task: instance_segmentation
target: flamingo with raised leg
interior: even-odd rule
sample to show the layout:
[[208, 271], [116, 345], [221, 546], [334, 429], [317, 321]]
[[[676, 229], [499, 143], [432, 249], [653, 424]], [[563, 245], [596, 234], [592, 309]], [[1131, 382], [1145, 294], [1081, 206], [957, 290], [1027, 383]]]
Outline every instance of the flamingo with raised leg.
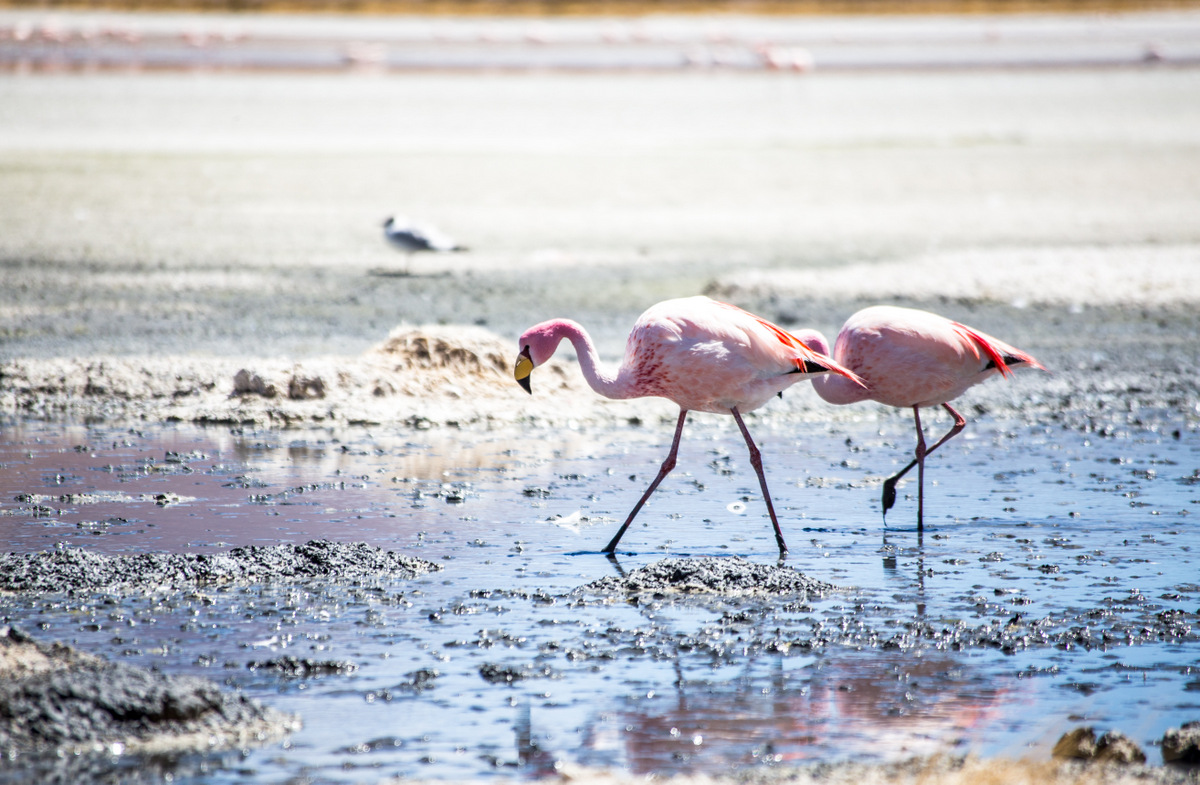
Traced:
[[563, 338], [573, 344], [587, 382], [598, 393], [613, 400], [654, 396], [667, 398], [681, 407], [672, 444], [659, 472], [602, 553], [611, 554], [643, 505], [674, 467], [686, 416], [691, 410], [732, 415], [748, 447], [770, 517], [781, 557], [788, 552], [767, 486], [760, 453], [744, 422], [741, 414], [758, 408], [796, 382], [832, 372], [855, 384], [856, 376], [828, 357], [813, 351], [786, 331], [735, 306], [700, 296], [662, 301], [641, 314], [629, 335], [622, 364], [615, 370], [601, 366], [593, 342], [583, 327], [568, 319], [547, 320], [528, 329], [520, 338], [514, 378], [531, 394], [531, 371], [549, 360]]
[[[814, 388], [823, 399], [833, 404], [850, 404], [870, 399], [889, 406], [913, 409], [917, 440], [914, 460], [883, 482], [882, 503], [884, 517], [896, 501], [895, 485], [914, 465], [918, 467], [918, 530], [923, 529], [923, 486], [925, 458], [964, 429], [967, 420], [948, 403], [971, 387], [998, 374], [1009, 378], [1015, 368], [1028, 367], [1046, 370], [1034, 357], [982, 332], [927, 311], [891, 306], [873, 306], [858, 311], [845, 322], [837, 337], [831, 356], [866, 382], [865, 387], [827, 376], [813, 380]], [[955, 419], [952, 428], [931, 447], [926, 447], [919, 409], [941, 405]], [[825, 337], [814, 330], [798, 330], [797, 337], [818, 353], [831, 354]]]

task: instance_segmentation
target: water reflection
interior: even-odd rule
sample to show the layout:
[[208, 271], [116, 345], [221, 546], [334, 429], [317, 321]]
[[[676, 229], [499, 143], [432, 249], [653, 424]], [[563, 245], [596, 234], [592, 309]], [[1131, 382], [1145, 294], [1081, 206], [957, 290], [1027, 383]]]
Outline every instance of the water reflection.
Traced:
[[330, 431], [263, 432], [185, 427], [160, 429], [149, 435], [135, 429], [71, 426], [59, 428], [17, 423], [0, 441], [0, 538], [14, 551], [39, 550], [64, 542], [112, 552], [142, 548], [200, 551], [261, 542], [302, 541], [315, 537], [404, 540], [438, 524], [444, 516], [429, 504], [459, 504], [496, 486], [486, 502], [512, 507], [524, 486], [545, 494], [562, 483], [553, 464], [587, 459], [596, 445], [593, 439], [570, 429], [550, 439], [529, 439], [517, 454], [508, 433], [463, 438], [453, 431], [343, 434]]
[[748, 672], [724, 682], [704, 677], [689, 679], [680, 671], [673, 695], [643, 694], [622, 698], [616, 711], [597, 713], [587, 730], [584, 745], [600, 759], [611, 758], [615, 748], [622, 765], [637, 773], [717, 771], [728, 767], [837, 758], [889, 760], [901, 756], [962, 750], [976, 733], [1020, 696], [1020, 684], [1014, 679], [1000, 679], [974, 673], [961, 661], [953, 658], [873, 653], [867, 656], [819, 656], [802, 660], [775, 657], [765, 672]]
[[235, 439], [231, 446], [232, 458], [246, 464], [254, 465], [258, 471], [280, 478], [300, 473], [310, 476], [315, 472], [325, 476], [344, 476], [362, 473], [368, 467], [375, 475], [422, 480], [437, 480], [453, 474], [472, 474], [480, 470], [505, 471], [518, 461], [507, 444], [499, 440], [462, 439], [440, 432], [415, 442], [410, 435], [373, 434], [347, 442], [335, 434], [313, 434], [305, 438], [289, 438], [286, 442], [260, 439], [252, 435]]
[[[924, 529], [920, 528], [913, 531], [915, 538], [916, 546], [909, 552], [914, 558], [913, 573], [915, 594], [914, 601], [916, 618], [923, 618], [926, 612], [925, 595], [926, 588], [925, 583], [926, 576], [924, 538]], [[899, 550], [898, 546], [889, 544], [888, 539], [889, 530], [885, 527], [883, 531], [881, 548], [883, 573], [893, 580], [902, 579], [902, 574], [898, 563], [897, 554]]]

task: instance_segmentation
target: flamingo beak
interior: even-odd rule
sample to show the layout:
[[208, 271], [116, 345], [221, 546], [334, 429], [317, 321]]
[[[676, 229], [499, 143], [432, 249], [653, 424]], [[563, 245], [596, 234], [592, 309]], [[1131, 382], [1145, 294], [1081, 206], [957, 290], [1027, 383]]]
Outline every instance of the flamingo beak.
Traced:
[[522, 350], [521, 354], [518, 356], [515, 367], [514, 374], [516, 380], [526, 392], [532, 394], [530, 379], [531, 374], [534, 367], [532, 360], [529, 354], [528, 348]]

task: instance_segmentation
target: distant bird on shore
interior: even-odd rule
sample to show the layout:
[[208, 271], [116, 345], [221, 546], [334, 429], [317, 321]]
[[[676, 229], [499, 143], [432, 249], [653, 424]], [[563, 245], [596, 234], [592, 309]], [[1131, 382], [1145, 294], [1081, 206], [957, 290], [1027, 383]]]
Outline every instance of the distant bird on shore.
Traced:
[[468, 250], [433, 227], [415, 225], [403, 216], [387, 217], [383, 224], [384, 236], [387, 242], [405, 253], [406, 262], [404, 271], [405, 275], [409, 274], [409, 267], [412, 255], [419, 252], [459, 252]]
[[[895, 485], [915, 464], [918, 468], [918, 530], [923, 529], [923, 483], [925, 458], [964, 428], [967, 421], [948, 403], [967, 389], [995, 375], [1011, 376], [1014, 368], [1029, 367], [1046, 370], [1034, 357], [990, 336], [936, 314], [920, 310], [888, 306], [875, 306], [858, 311], [847, 320], [836, 339], [832, 356], [866, 383], [866, 388], [832, 376], [813, 379], [814, 388], [823, 399], [833, 404], [848, 404], [870, 399], [893, 407], [912, 408], [917, 434], [916, 458], [884, 482], [882, 497], [883, 516], [895, 504]], [[927, 449], [918, 409], [940, 405], [954, 418], [954, 426], [932, 446]], [[796, 336], [817, 352], [828, 354], [830, 349], [824, 336], [814, 330], [800, 330]]]
[[781, 328], [734, 306], [701, 296], [662, 301], [642, 313], [629, 335], [622, 364], [615, 371], [600, 366], [594, 344], [582, 326], [567, 319], [550, 320], [531, 327], [520, 338], [514, 378], [529, 392], [531, 371], [549, 360], [562, 339], [572, 342], [586, 379], [595, 392], [612, 399], [658, 396], [679, 404], [680, 412], [669, 452], [657, 475], [603, 551], [610, 555], [646, 501], [674, 467], [686, 417], [690, 410], [732, 415], [747, 445], [770, 516], [781, 557], [788, 553], [764, 476], [761, 455], [742, 419], [742, 413], [757, 409], [796, 382], [824, 373], [841, 374], [853, 385], [856, 377], [830, 358], [813, 351]]

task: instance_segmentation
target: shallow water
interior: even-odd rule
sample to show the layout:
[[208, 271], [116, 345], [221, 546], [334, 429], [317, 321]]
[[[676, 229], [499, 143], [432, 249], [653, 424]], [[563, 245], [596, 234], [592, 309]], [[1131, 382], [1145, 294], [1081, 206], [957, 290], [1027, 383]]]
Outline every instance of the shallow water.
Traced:
[[[1194, 525], [1200, 457], [1195, 427], [1166, 413], [1152, 425], [1100, 435], [984, 416], [930, 459], [924, 533], [915, 531], [915, 486], [906, 484], [885, 528], [879, 514], [879, 482], [911, 452], [910, 422], [900, 415], [808, 427], [802, 433], [770, 419], [751, 418], [791, 552], [786, 564], [845, 589], [819, 601], [622, 599], [570, 594], [577, 586], [669, 556], [736, 555], [771, 564], [777, 555], [754, 477], [735, 429], [721, 417], [692, 417], [675, 471], [627, 533], [615, 563], [597, 553], [654, 474], [669, 440], [670, 424], [564, 430], [259, 432], [183, 427], [126, 428], [25, 424], [6, 429], [0, 443], [0, 535], [12, 551], [29, 552], [64, 544], [115, 553], [221, 550], [233, 545], [326, 539], [361, 541], [439, 562], [445, 570], [413, 581], [205, 588], [145, 596], [3, 597], [4, 618], [39, 635], [115, 659], [211, 678], [303, 718], [304, 728], [286, 742], [257, 750], [175, 761], [177, 781], [358, 781], [373, 776], [485, 777], [498, 772], [538, 776], [565, 762], [649, 772], [724, 772], [728, 767], [850, 759], [888, 760], [937, 751], [1043, 757], [1061, 733], [1080, 724], [1119, 729], [1144, 746], [1153, 764], [1163, 730], [1200, 717], [1196, 631], [1200, 597]], [[282, 655], [356, 663], [352, 673], [297, 680], [246, 665]]]

